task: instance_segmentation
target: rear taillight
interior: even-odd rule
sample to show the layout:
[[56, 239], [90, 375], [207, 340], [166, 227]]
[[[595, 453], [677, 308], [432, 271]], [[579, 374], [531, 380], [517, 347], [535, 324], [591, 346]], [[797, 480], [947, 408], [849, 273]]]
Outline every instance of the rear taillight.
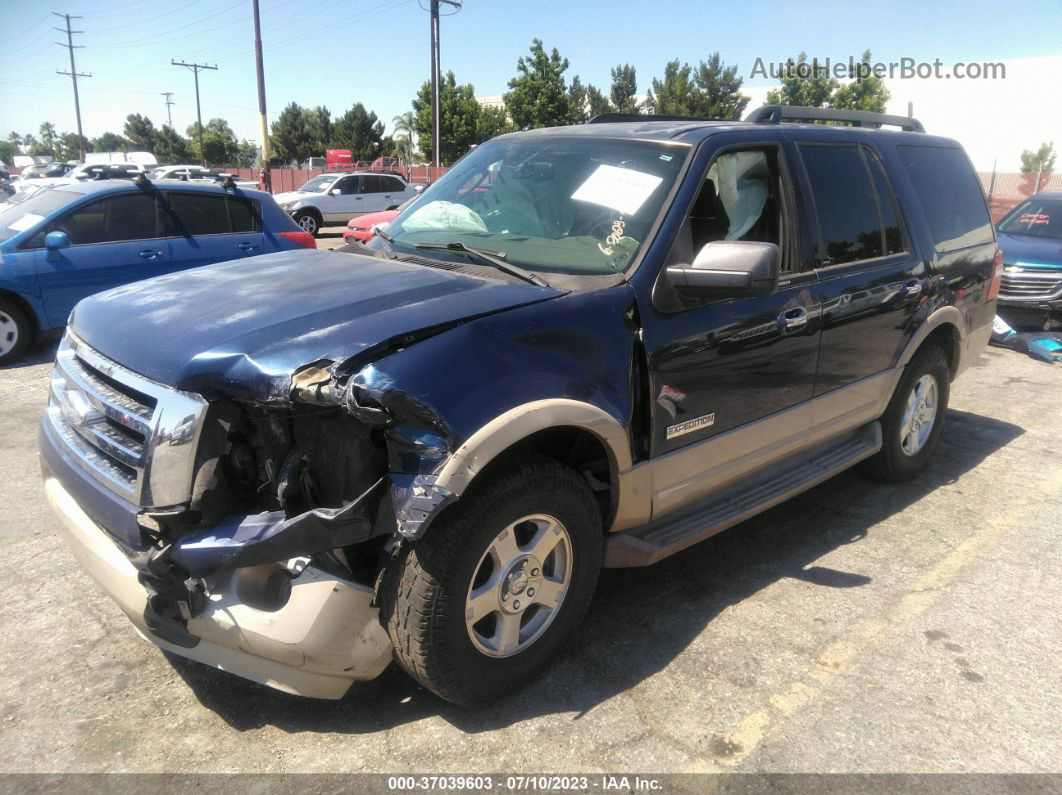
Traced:
[[987, 300], [992, 300], [996, 299], [1000, 290], [1003, 267], [1003, 251], [997, 250], [993, 265], [993, 273], [988, 291]]
[[309, 233], [304, 231], [299, 230], [297, 231], [283, 231], [279, 233], [280, 237], [303, 247], [312, 249], [316, 249], [316, 242], [313, 236]]

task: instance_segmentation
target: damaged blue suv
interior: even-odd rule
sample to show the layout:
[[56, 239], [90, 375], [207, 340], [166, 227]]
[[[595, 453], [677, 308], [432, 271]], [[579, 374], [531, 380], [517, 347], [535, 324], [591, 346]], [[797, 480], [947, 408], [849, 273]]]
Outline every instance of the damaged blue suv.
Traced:
[[46, 493], [79, 560], [146, 638], [167, 650], [295, 694], [339, 699], [353, 681], [375, 678], [393, 659], [426, 687], [457, 704], [475, 704], [508, 693], [548, 662], [587, 611], [601, 566], [646, 566], [742, 521], [861, 461], [887, 480], [910, 478], [926, 468], [940, 432], [952, 380], [976, 358], [990, 335], [1001, 265], [985, 201], [970, 163], [956, 142], [927, 135], [914, 119], [846, 111], [766, 106], [741, 123], [613, 114], [585, 125], [511, 133], [474, 149], [368, 244], [334, 252], [286, 252], [174, 274], [100, 293], [77, 304], [55, 364], [40, 443]]

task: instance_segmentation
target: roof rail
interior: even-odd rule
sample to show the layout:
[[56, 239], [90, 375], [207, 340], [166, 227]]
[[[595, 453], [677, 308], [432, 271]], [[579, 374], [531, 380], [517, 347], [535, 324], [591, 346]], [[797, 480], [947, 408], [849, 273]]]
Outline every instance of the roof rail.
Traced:
[[609, 112], [596, 115], [586, 123], [591, 124], [648, 121], [709, 121], [718, 120], [702, 116], [692, 116], [657, 114], [622, 113], [614, 112]]
[[924, 133], [924, 128], [921, 122], [912, 117], [901, 116], [854, 110], [780, 105], [773, 104], [762, 106], [747, 115], [744, 121], [752, 123], [778, 124], [784, 121], [829, 121], [844, 122], [853, 126], [878, 128], [884, 125], [896, 126], [905, 131]]

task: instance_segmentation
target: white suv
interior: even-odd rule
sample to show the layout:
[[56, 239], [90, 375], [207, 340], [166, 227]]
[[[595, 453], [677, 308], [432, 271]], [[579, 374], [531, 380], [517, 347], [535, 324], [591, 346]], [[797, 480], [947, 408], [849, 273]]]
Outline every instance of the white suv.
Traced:
[[414, 187], [398, 176], [378, 173], [328, 173], [313, 178], [294, 191], [278, 194], [274, 197], [283, 209], [288, 212], [304, 231], [316, 236], [324, 224], [345, 224], [351, 219], [362, 214], [394, 209], [417, 194]]

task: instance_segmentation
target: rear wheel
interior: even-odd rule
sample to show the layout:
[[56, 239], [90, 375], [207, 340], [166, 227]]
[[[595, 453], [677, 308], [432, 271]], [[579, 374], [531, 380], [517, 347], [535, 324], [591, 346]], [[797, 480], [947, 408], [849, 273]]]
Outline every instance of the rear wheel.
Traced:
[[949, 397], [950, 370], [941, 348], [933, 346], [919, 351], [907, 366], [882, 419], [883, 443], [881, 451], [868, 461], [871, 472], [885, 480], [900, 481], [915, 477], [927, 467], [939, 438]]
[[32, 336], [32, 326], [29, 319], [20, 307], [8, 300], [0, 298], [0, 366], [12, 363], [22, 358], [31, 342]]
[[576, 472], [552, 460], [537, 457], [471, 490], [416, 543], [403, 548], [390, 563], [381, 584], [381, 615], [390, 635], [398, 662], [423, 685], [445, 699], [461, 705], [484, 703], [511, 692], [546, 665], [584, 614], [591, 600], [602, 559], [603, 543], [600, 514], [590, 489]]
[[321, 225], [321, 219], [316, 212], [308, 210], [302, 210], [295, 213], [294, 219], [301, 229], [315, 237], [317, 237], [319, 233]]

